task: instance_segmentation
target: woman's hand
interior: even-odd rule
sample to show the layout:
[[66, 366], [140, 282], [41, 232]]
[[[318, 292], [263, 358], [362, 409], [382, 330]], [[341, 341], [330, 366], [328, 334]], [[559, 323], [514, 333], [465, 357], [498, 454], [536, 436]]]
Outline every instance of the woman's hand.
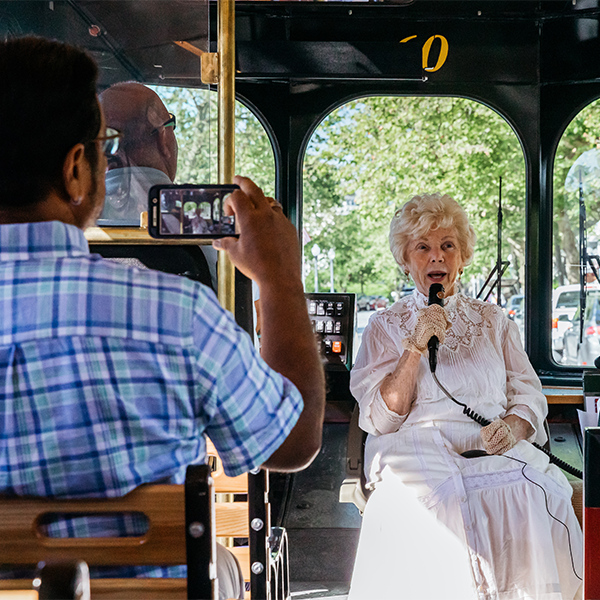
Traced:
[[489, 454], [502, 454], [514, 447], [516, 443], [524, 439], [528, 439], [533, 432], [533, 428], [529, 422], [515, 415], [509, 415], [502, 419], [497, 419], [487, 426], [482, 428], [480, 434], [486, 450]]
[[446, 312], [442, 306], [435, 304], [419, 310], [417, 314], [417, 322], [411, 336], [403, 340], [403, 346], [408, 351], [421, 354], [425, 354], [427, 350], [427, 345], [432, 336], [436, 336], [441, 344], [444, 342], [447, 330], [451, 325]]
[[503, 419], [496, 419], [491, 424], [486, 426], [481, 429], [480, 434], [485, 449], [489, 454], [498, 455], [503, 454], [516, 445], [517, 441], [509, 425]]

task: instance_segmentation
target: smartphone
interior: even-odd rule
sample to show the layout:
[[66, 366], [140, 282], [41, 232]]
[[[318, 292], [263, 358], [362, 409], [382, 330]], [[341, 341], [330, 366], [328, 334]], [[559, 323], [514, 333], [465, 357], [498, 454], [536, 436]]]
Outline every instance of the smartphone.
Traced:
[[227, 197], [240, 187], [234, 184], [217, 185], [213, 184], [194, 184], [172, 185], [155, 185], [149, 191], [148, 227], [150, 235], [155, 238], [202, 238], [211, 239], [225, 237], [237, 237], [235, 222], [235, 216], [224, 215], [224, 204]]

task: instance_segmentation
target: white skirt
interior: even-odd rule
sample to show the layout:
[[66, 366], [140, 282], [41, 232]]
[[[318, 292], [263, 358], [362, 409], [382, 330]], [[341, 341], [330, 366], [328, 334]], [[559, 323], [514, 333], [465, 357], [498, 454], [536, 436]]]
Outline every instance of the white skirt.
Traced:
[[[367, 457], [375, 488], [366, 506], [350, 592], [349, 600], [471, 600], [508, 600], [519, 599], [558, 600], [580, 598], [583, 567], [582, 533], [570, 501], [572, 490], [559, 468], [549, 464], [547, 456], [527, 442], [521, 441], [505, 455], [467, 459], [459, 455], [462, 451], [482, 447], [477, 423], [430, 423], [402, 427], [398, 432], [377, 438], [369, 437]], [[379, 446], [385, 447], [385, 455], [379, 451]]]

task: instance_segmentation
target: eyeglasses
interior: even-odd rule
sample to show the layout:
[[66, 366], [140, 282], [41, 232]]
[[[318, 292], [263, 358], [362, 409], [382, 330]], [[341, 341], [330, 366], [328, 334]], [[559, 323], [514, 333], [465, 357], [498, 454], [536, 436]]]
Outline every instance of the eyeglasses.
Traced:
[[151, 131], [151, 135], [152, 135], [156, 134], [161, 127], [170, 127], [172, 126], [174, 131], [176, 128], [176, 116], [172, 113], [169, 112], [169, 119], [162, 124], [155, 128]]
[[107, 127], [105, 131], [105, 135], [97, 137], [95, 141], [99, 141], [102, 142], [103, 153], [107, 156], [112, 156], [116, 154], [119, 148], [120, 140], [122, 136], [120, 132], [113, 128]]

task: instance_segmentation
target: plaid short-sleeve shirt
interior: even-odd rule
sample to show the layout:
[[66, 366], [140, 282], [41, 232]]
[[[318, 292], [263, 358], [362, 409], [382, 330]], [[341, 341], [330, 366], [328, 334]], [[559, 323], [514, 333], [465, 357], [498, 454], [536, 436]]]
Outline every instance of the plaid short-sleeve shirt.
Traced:
[[[26, 495], [77, 497], [111, 497], [123, 495], [144, 482], [183, 483], [187, 465], [205, 461], [205, 433], [214, 441], [228, 475], [237, 475], [261, 465], [281, 444], [295, 424], [302, 409], [302, 398], [293, 384], [269, 368], [255, 350], [249, 336], [237, 326], [231, 315], [221, 308], [211, 290], [185, 278], [111, 262], [91, 254], [81, 230], [59, 222], [0, 225], [0, 492]], [[87, 535], [95, 528], [92, 520], [57, 524], [61, 534]], [[124, 521], [118, 527], [124, 533], [128, 527]]]

